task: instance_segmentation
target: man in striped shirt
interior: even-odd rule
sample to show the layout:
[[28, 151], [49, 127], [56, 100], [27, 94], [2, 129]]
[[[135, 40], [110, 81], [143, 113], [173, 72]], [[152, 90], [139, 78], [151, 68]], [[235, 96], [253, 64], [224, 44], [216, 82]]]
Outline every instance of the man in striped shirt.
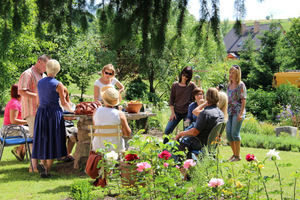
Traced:
[[[28, 124], [31, 137], [33, 138], [34, 126], [35, 117], [38, 106], [37, 101], [38, 101], [37, 88], [38, 81], [47, 76], [43, 73], [46, 71], [46, 64], [50, 58], [51, 57], [47, 55], [43, 55], [38, 58], [38, 59], [37, 63], [30, 68], [26, 70], [21, 74], [18, 85], [18, 92], [22, 97], [21, 103], [22, 105], [22, 118], [26, 120]], [[35, 171], [37, 172], [36, 168], [35, 168], [37, 164], [37, 160], [36, 159], [32, 159], [33, 166]], [[28, 170], [31, 172], [31, 168]], [[32, 144], [31, 147], [32, 149]]]

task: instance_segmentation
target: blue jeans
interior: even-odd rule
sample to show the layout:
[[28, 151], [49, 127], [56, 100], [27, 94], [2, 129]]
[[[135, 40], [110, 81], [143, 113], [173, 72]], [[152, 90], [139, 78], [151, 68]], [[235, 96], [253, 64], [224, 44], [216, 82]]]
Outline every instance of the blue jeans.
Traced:
[[237, 119], [237, 115], [229, 115], [228, 118], [226, 129], [226, 134], [228, 142], [239, 141], [241, 140], [240, 133], [241, 128], [243, 120], [245, 119], [245, 115], [243, 115], [242, 120], [238, 122]]
[[[175, 117], [172, 121], [168, 121], [168, 123], [165, 130], [164, 134], [167, 135], [171, 134], [175, 128], [181, 120], [186, 118], [187, 117], [187, 113], [182, 114], [178, 113], [175, 112], [176, 118], [175, 120]], [[164, 139], [163, 143], [165, 144], [170, 140], [166, 138], [165, 138]]]

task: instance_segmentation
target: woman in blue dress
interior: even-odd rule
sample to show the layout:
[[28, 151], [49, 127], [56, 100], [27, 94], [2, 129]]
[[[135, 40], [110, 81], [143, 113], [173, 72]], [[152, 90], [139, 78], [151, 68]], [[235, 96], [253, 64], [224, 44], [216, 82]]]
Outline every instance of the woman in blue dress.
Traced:
[[38, 83], [38, 87], [39, 107], [36, 114], [34, 130], [34, 138], [33, 143], [32, 158], [41, 160], [41, 163], [36, 166], [42, 178], [51, 178], [50, 170], [52, 165], [55, 158], [59, 159], [65, 156], [67, 156], [65, 127], [62, 108], [60, 107], [59, 100], [60, 98], [61, 103], [68, 112], [73, 112], [66, 101], [64, 93], [64, 88], [63, 84], [54, 78], [60, 70], [60, 65], [58, 61], [51, 59], [46, 64], [47, 77], [42, 79]]

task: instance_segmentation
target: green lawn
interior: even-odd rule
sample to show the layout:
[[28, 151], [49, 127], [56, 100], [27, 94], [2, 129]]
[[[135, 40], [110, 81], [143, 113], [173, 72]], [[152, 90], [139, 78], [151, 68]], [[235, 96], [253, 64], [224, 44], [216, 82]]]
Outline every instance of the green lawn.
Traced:
[[[3, 157], [0, 163], [0, 191], [1, 195], [0, 199], [6, 200], [17, 199], [41, 199], [45, 200], [49, 199], [65, 199], [69, 197], [71, 183], [72, 185], [74, 181], [85, 180], [93, 181], [86, 175], [81, 175], [81, 176], [73, 174], [69, 175], [61, 174], [53, 172], [54, 177], [50, 179], [41, 179], [38, 174], [33, 174], [28, 172], [29, 163], [21, 162], [17, 161], [11, 152], [12, 147], [7, 147], [4, 152]], [[286, 168], [280, 168], [281, 174], [284, 179], [284, 183], [289, 183], [291, 180], [290, 174], [298, 169], [299, 172], [300, 153], [286, 152], [281, 151], [280, 154], [281, 160], [277, 163], [293, 163], [292, 167]], [[266, 156], [266, 153], [270, 150], [249, 148], [242, 148], [242, 161], [235, 163], [234, 166], [236, 170], [240, 169], [248, 162], [244, 159], [247, 153], [255, 154], [259, 160], [263, 160]], [[271, 176], [273, 174], [277, 174], [273, 162], [268, 162], [263, 170], [263, 175]], [[230, 147], [226, 146], [221, 148], [220, 151], [221, 156], [227, 159], [232, 155]], [[283, 188], [284, 190], [284, 197], [292, 197], [292, 188], [287, 186]], [[273, 190], [278, 187], [278, 182], [270, 181], [267, 186], [269, 191]], [[101, 187], [97, 190], [92, 192], [101, 198]], [[279, 195], [274, 198], [279, 200]], [[300, 195], [298, 191], [298, 199]]]

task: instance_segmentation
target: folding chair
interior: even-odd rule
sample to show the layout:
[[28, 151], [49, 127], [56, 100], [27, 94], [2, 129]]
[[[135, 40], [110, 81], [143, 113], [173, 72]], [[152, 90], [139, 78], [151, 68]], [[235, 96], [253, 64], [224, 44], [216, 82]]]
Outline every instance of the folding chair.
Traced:
[[[205, 144], [203, 145], [200, 140], [199, 141], [198, 137], [193, 136], [198, 140], [201, 145], [202, 149], [201, 147], [202, 150], [203, 146], [207, 146], [208, 151], [209, 153], [213, 152], [216, 148], [219, 141], [221, 135], [225, 129], [227, 123], [225, 122], [220, 122], [214, 126], [210, 132], [208, 137], [207, 144]], [[194, 158], [198, 156], [201, 152], [200, 150], [191, 150], [190, 152], [192, 157]]]
[[[88, 126], [90, 130], [89, 136], [91, 137], [90, 149], [92, 149], [92, 147], [93, 137], [97, 136], [98, 137], [118, 137], [118, 147], [122, 146], [121, 145], [122, 140], [121, 139], [123, 135], [121, 131], [122, 129], [122, 125], [90, 125]], [[101, 134], [100, 129], [115, 129], [118, 131], [110, 132], [102, 133]]]
[[[7, 127], [2, 134], [2, 137], [0, 137], [0, 162], [1, 160], [4, 149], [4, 147], [9, 146], [13, 146], [25, 144], [25, 148], [26, 162], [28, 162], [28, 153], [29, 151], [30, 163], [31, 161], [31, 152], [29, 146], [30, 143], [33, 143], [33, 141], [31, 138], [27, 138], [26, 132], [25, 131], [23, 127], [18, 125], [15, 125], [11, 124], [13, 125], [8, 125]], [[11, 133], [16, 133], [14, 132], [18, 132], [21, 134], [18, 136], [9, 136], [13, 134]], [[32, 162], [31, 165], [32, 167]]]

